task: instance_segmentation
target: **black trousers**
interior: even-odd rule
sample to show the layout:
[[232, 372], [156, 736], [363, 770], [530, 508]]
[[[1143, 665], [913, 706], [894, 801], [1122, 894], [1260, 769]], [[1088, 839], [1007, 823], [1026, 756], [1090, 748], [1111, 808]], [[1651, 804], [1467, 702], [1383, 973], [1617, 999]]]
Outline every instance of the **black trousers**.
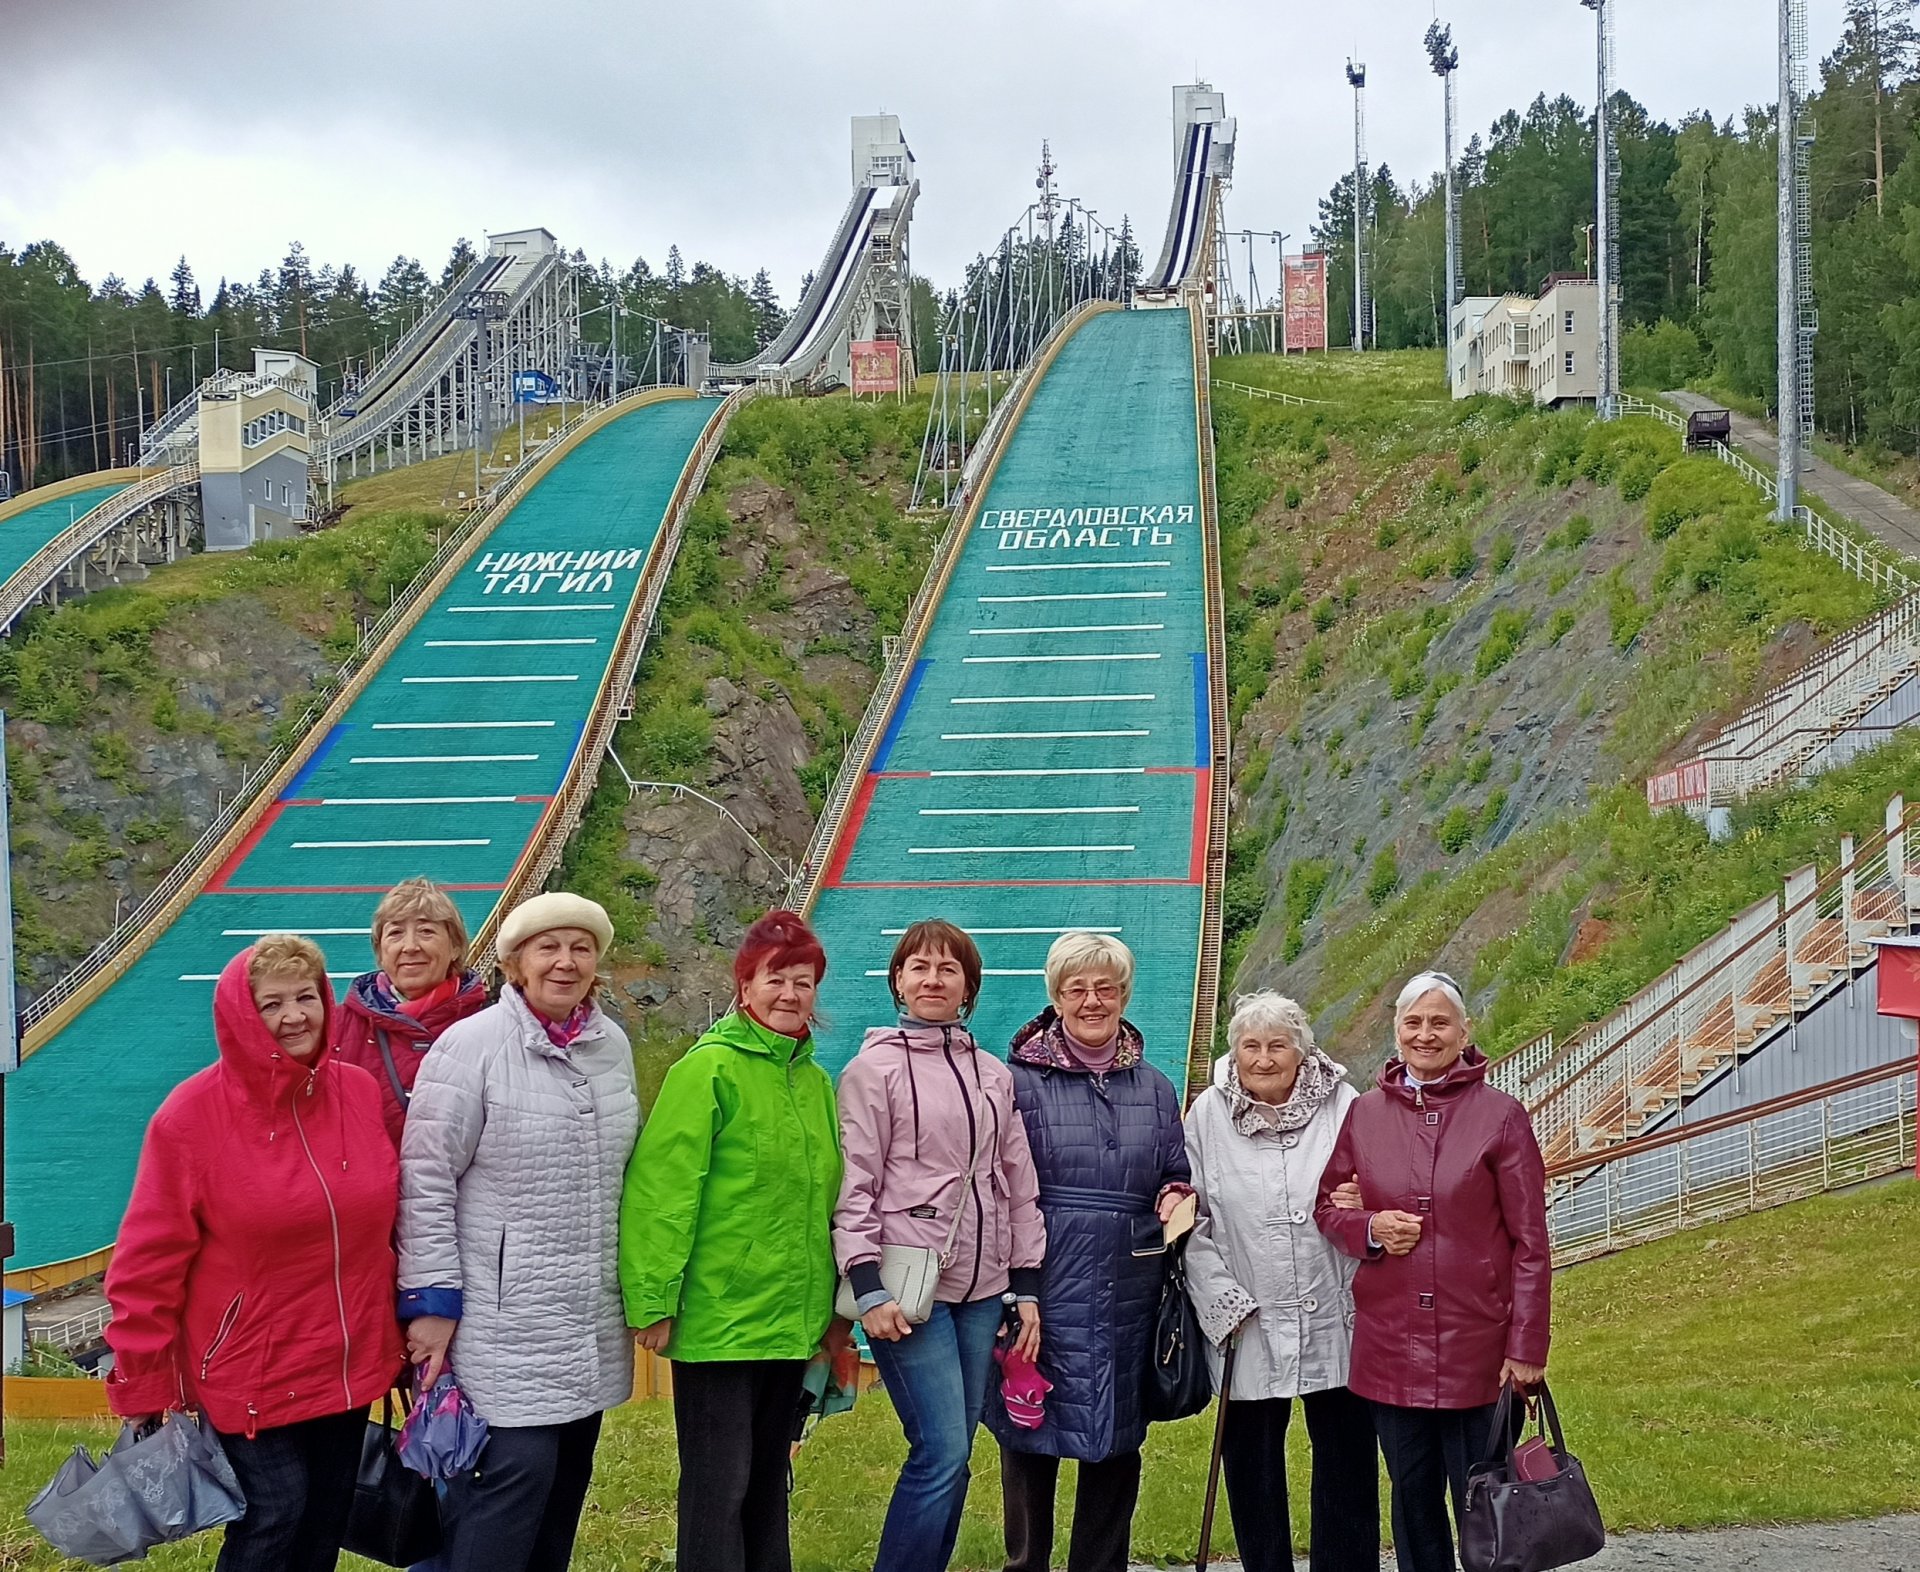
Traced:
[[259, 1430], [253, 1438], [222, 1432], [218, 1435], [248, 1504], [244, 1516], [227, 1526], [215, 1572], [328, 1572], [336, 1566], [351, 1507], [368, 1410], [364, 1408]]
[[[1342, 1387], [1303, 1395], [1299, 1400], [1311, 1443], [1309, 1572], [1378, 1572], [1380, 1549], [1378, 1453], [1371, 1405]], [[1293, 1399], [1279, 1398], [1227, 1403], [1222, 1453], [1223, 1473], [1240, 1557], [1246, 1572], [1294, 1572], [1284, 1446]]]
[[1391, 1521], [1399, 1572], [1455, 1572], [1455, 1533], [1446, 1513], [1450, 1498], [1456, 1524], [1463, 1512], [1468, 1469], [1485, 1458], [1495, 1405], [1456, 1410], [1404, 1408], [1376, 1402], [1371, 1405], [1381, 1449], [1392, 1487]]
[[[1079, 1462], [1066, 1572], [1125, 1572], [1129, 1559], [1131, 1521], [1137, 1501], [1141, 1474], [1141, 1453], [1137, 1449], [1094, 1462]], [[1007, 1572], [1045, 1572], [1050, 1567], [1055, 1533], [1055, 1505], [1060, 1459], [1054, 1456], [1014, 1451], [1003, 1446], [1000, 1451]]]
[[680, 1470], [677, 1504], [677, 1572], [791, 1572], [788, 1514], [788, 1466], [793, 1427], [806, 1366], [802, 1360], [754, 1360], [691, 1362], [672, 1363], [674, 1415]]
[[444, 1535], [443, 1551], [433, 1564], [437, 1572], [566, 1572], [589, 1485], [603, 1414], [597, 1412], [564, 1424], [491, 1428], [475, 1468], [450, 1480], [440, 1506]]

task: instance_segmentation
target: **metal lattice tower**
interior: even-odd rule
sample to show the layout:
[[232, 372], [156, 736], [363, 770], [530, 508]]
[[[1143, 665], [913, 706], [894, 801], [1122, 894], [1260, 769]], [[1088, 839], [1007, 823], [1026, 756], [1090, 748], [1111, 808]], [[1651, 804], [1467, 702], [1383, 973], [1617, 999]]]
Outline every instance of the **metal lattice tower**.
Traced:
[[1370, 283], [1366, 240], [1369, 228], [1370, 189], [1365, 139], [1364, 98], [1366, 67], [1364, 63], [1348, 60], [1345, 73], [1354, 93], [1354, 316], [1353, 349], [1364, 350], [1371, 323]]
[[1619, 153], [1613, 127], [1614, 65], [1613, 0], [1580, 0], [1596, 13], [1596, 218], [1595, 271], [1598, 291], [1596, 405], [1600, 419], [1613, 419], [1618, 412], [1620, 303], [1619, 236]]
[[1449, 394], [1454, 394], [1454, 348], [1452, 318], [1455, 305], [1464, 295], [1459, 246], [1459, 218], [1455, 179], [1455, 102], [1454, 73], [1458, 67], [1459, 53], [1451, 38], [1450, 26], [1444, 26], [1435, 19], [1424, 38], [1434, 72], [1442, 78], [1444, 102], [1444, 145], [1445, 303], [1440, 329], [1443, 342]]
[[1810, 154], [1815, 131], [1806, 110], [1809, 95], [1808, 66], [1808, 29], [1806, 0], [1787, 0], [1792, 99], [1793, 195], [1795, 279], [1794, 299], [1796, 340], [1795, 353], [1799, 459], [1803, 468], [1810, 461], [1815, 409], [1813, 357], [1818, 318], [1813, 289], [1811, 243]]

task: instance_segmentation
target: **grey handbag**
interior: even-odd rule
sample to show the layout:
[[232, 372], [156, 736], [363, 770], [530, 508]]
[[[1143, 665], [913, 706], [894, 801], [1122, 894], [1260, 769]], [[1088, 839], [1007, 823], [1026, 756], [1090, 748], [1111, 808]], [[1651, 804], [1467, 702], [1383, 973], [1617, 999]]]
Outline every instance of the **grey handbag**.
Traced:
[[247, 1511], [243, 1493], [215, 1434], [192, 1416], [176, 1411], [156, 1430], [141, 1436], [130, 1422], [98, 1462], [80, 1445], [25, 1510], [29, 1521], [61, 1554], [101, 1566], [144, 1558], [147, 1550], [237, 1520]]
[[[961, 1187], [961, 1201], [955, 1205], [943, 1247], [937, 1253], [929, 1247], [883, 1244], [880, 1265], [881, 1282], [888, 1289], [909, 1324], [920, 1325], [930, 1318], [938, 1279], [953, 1255], [966, 1190], [970, 1187], [977, 1167], [979, 1151], [977, 1137]], [[858, 1319], [857, 1296], [848, 1277], [841, 1276], [834, 1303], [834, 1314], [848, 1320]]]

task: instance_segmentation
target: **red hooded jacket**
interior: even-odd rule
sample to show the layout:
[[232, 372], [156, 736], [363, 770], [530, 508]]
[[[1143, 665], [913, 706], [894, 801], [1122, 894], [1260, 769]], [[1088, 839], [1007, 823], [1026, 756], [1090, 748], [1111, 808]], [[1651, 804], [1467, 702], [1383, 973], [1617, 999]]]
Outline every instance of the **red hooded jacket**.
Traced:
[[[404, 1128], [407, 1103], [427, 1050], [445, 1029], [489, 1006], [486, 990], [475, 972], [464, 972], [454, 992], [414, 1014], [385, 1007], [374, 985], [379, 975], [377, 970], [356, 977], [330, 1017], [328, 1044], [342, 1060], [366, 1070], [380, 1090], [383, 1120], [397, 1152]], [[382, 1035], [393, 1063], [391, 1073], [382, 1050]]]
[[[200, 1410], [218, 1431], [247, 1433], [365, 1406], [389, 1388], [403, 1364], [395, 1312], [397, 1157], [383, 1127], [378, 1089], [366, 1073], [323, 1050], [305, 1066], [283, 1053], [253, 1005], [245, 950], [224, 969], [215, 990], [214, 1021], [220, 1059], [176, 1087], [151, 1120], [105, 1287], [114, 1314], [104, 1335], [116, 1358], [107, 1393], [116, 1414], [141, 1416], [184, 1404]], [[330, 989], [322, 984], [329, 1017], [335, 1010]]]
[[[1371, 1090], [1353, 1102], [1320, 1182], [1315, 1221], [1336, 1247], [1362, 1261], [1353, 1284], [1355, 1315], [1349, 1388], [1361, 1397], [1406, 1408], [1461, 1409], [1495, 1403], [1504, 1359], [1544, 1366], [1549, 1346], [1551, 1267], [1542, 1158], [1526, 1110], [1517, 1100], [1485, 1082], [1489, 1061], [1471, 1045], [1436, 1084], [1417, 1088], [1406, 1082], [1404, 1062], [1390, 1059]], [[1422, 1217], [1421, 1237], [1409, 1255], [1394, 1257], [1368, 1247], [1368, 1221], [1380, 1210], [1402, 1210]], [[1357, 1172], [1364, 1210], [1342, 1210], [1332, 1205], [1331, 1191]]]

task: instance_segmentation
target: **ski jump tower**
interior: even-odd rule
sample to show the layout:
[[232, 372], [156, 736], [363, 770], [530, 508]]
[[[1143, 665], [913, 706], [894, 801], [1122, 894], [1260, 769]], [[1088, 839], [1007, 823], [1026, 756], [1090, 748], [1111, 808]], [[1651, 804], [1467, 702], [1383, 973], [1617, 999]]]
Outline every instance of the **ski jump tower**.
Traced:
[[909, 223], [918, 188], [914, 159], [895, 115], [855, 116], [852, 122], [852, 195], [823, 260], [782, 332], [751, 360], [708, 367], [708, 381], [722, 383], [757, 381], [781, 388], [851, 386], [852, 345], [865, 342], [897, 342], [902, 387], [909, 385], [914, 372], [910, 290]]
[[1173, 200], [1162, 250], [1154, 267], [1140, 282], [1134, 303], [1141, 306], [1176, 306], [1188, 303], [1181, 290], [1184, 286], [1202, 291], [1202, 307], [1211, 314], [1217, 259], [1221, 196], [1231, 179], [1237, 124], [1225, 111], [1224, 95], [1204, 82], [1174, 88], [1174, 124], [1176, 173]]

